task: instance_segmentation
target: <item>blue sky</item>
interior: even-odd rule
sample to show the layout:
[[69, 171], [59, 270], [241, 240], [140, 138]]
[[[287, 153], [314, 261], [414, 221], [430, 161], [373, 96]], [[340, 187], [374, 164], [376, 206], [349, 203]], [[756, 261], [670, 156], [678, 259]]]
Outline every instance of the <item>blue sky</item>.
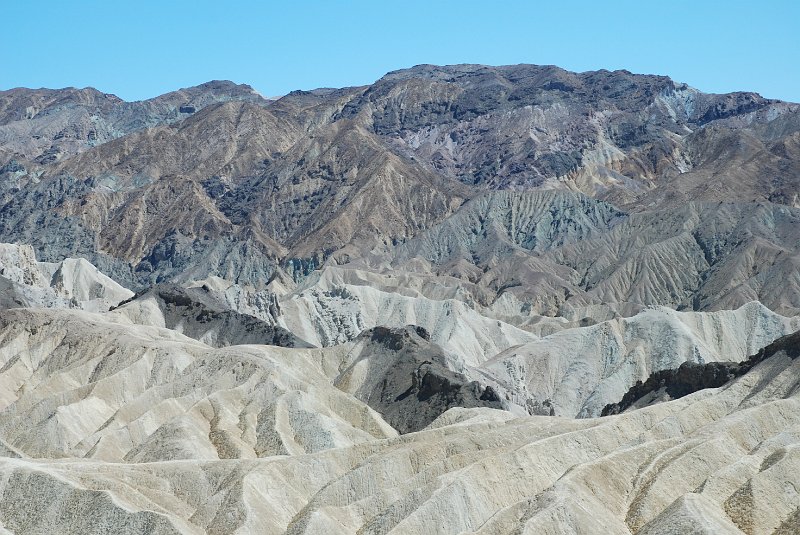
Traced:
[[247, 1], [0, 0], [3, 25], [0, 35], [0, 88], [92, 86], [131, 101], [218, 78], [249, 84], [269, 97], [293, 90], [368, 84], [391, 70], [422, 63], [553, 64], [576, 71], [606, 68], [667, 75], [710, 93], [752, 89], [768, 97], [800, 102], [800, 2], [784, 0], [740, 1], [506, 1], [327, 1], [263, 2]]

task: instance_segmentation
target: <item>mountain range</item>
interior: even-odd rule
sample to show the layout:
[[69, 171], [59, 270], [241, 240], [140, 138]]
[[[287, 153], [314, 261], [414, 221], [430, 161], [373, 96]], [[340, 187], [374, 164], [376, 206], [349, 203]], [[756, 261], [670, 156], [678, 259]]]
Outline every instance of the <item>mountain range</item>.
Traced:
[[133, 103], [94, 89], [11, 89], [0, 93], [0, 533], [800, 533], [798, 328], [800, 312], [800, 105], [749, 93], [707, 94], [664, 76], [617, 71], [570, 72], [554, 66], [421, 65], [387, 74], [369, 86], [315, 89], [267, 99], [248, 86], [219, 80]]

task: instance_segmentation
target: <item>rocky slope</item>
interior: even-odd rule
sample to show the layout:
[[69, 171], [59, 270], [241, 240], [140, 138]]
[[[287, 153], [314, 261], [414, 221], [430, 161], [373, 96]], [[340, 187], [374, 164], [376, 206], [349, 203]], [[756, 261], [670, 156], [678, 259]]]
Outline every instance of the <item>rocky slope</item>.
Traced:
[[47, 165], [106, 142], [149, 127], [181, 121], [210, 104], [234, 100], [265, 102], [251, 87], [224, 81], [214, 81], [195, 87], [185, 88], [144, 101], [126, 102], [112, 94], [103, 93], [93, 88], [37, 89], [17, 88], [0, 92], [0, 141], [4, 150], [13, 156], [22, 165], [26, 164], [35, 169], [42, 165]]
[[[677, 312], [666, 307], [650, 308], [626, 318], [617, 316], [607, 320], [602, 309], [596, 315], [597, 321], [588, 317], [576, 322], [553, 318], [536, 318], [536, 322], [514, 325], [493, 317], [490, 310], [479, 311], [453, 296], [426, 297], [408, 281], [420, 283], [396, 273], [393, 281], [379, 278], [343, 279], [336, 276], [336, 270], [326, 270], [313, 286], [280, 299], [279, 323], [317, 346], [327, 346], [357, 339], [362, 330], [382, 326], [400, 328], [407, 323], [419, 325], [430, 333], [431, 340], [441, 347], [448, 368], [491, 387], [509, 404], [524, 412], [574, 417], [598, 416], [605, 405], [616, 402], [638, 381], [647, 379], [654, 372], [678, 367], [682, 363], [739, 362], [773, 340], [800, 328], [799, 318], [778, 315], [757, 302], [750, 302], [737, 309], [712, 312]], [[394, 283], [405, 295], [378, 288], [388, 282]], [[339, 270], [342, 277], [351, 275], [350, 270]], [[425, 288], [428, 294], [434, 294], [439, 288]]]
[[[316, 346], [327, 346], [352, 340], [363, 331], [377, 326], [400, 327], [410, 324], [420, 326], [430, 333], [432, 341], [442, 347], [461, 366], [468, 364], [475, 365], [511, 346], [534, 340], [537, 336], [518, 327], [481, 314], [462, 300], [450, 297], [430, 298], [410, 292], [399, 293], [362, 284], [335, 283], [326, 277], [279, 299], [281, 313], [278, 319], [280, 325]], [[404, 287], [401, 279], [397, 286]]]
[[[619, 202], [633, 202], [644, 192], [665, 182], [700, 180], [710, 172], [703, 166], [712, 160], [717, 169], [732, 164], [731, 160], [746, 161], [758, 150], [769, 150], [776, 139], [759, 135], [758, 125], [778, 120], [796, 124], [797, 106], [764, 99], [752, 92], [710, 96], [666, 77], [633, 75], [628, 71], [572, 73], [553, 66], [511, 66], [495, 67], [476, 65], [438, 66], [424, 65], [387, 74], [344, 108], [342, 115], [360, 117], [393, 145], [462, 182], [487, 184], [494, 188], [510, 188], [563, 185]], [[756, 200], [746, 194], [759, 189], [737, 190], [740, 181], [727, 179], [705, 189], [706, 199], [737, 196], [737, 200]], [[737, 136], [753, 140], [752, 149], [739, 150], [724, 137]], [[729, 147], [731, 159], [716, 157], [720, 147]], [[790, 196], [791, 185], [774, 184]], [[794, 177], [785, 171], [779, 175], [792, 182]], [[796, 167], [796, 159], [786, 159], [787, 164]], [[692, 136], [702, 130], [710, 135]]]
[[517, 323], [532, 315], [564, 316], [575, 321], [602, 307], [627, 315], [654, 303], [679, 309], [710, 310], [738, 307], [757, 299], [779, 313], [793, 315], [800, 311], [800, 290], [797, 230], [800, 226], [798, 209], [770, 203], [688, 203], [680, 207], [634, 213], [624, 213], [605, 203], [570, 193], [537, 191], [521, 193], [500, 192], [483, 195], [464, 204], [453, 216], [399, 245], [354, 260], [344, 265], [388, 275], [401, 271], [423, 276], [438, 275], [444, 284], [459, 286], [461, 296]]
[[483, 375], [492, 377], [517, 405], [531, 407], [530, 412], [540, 412], [543, 406], [558, 416], [596, 417], [606, 405], [618, 401], [638, 381], [643, 381], [658, 371], [676, 368], [683, 363], [740, 362], [777, 338], [800, 329], [799, 319], [779, 316], [757, 303], [751, 303], [737, 310], [708, 313], [679, 313], [666, 308], [650, 309], [632, 317], [607, 321], [591, 326], [566, 329], [536, 341], [509, 348], [477, 367]]
[[602, 415], [607, 416], [654, 403], [677, 399], [703, 389], [719, 387], [747, 373], [754, 367], [777, 352], [784, 351], [790, 358], [794, 359], [800, 356], [800, 330], [792, 334], [782, 337], [750, 356], [747, 360], [740, 362], [715, 362], [701, 363], [685, 362], [677, 368], [662, 370], [650, 375], [645, 382], [639, 381], [627, 392], [619, 402], [607, 405], [603, 408]]
[[441, 348], [430, 342], [430, 334], [422, 327], [408, 326], [403, 328], [376, 327], [363, 332], [356, 340], [345, 363], [346, 368], [338, 375], [334, 383], [340, 389], [353, 395], [381, 413], [385, 420], [401, 433], [417, 431], [425, 427], [451, 407], [486, 407], [498, 409], [510, 407], [491, 386], [484, 385], [452, 370], [447, 357]]

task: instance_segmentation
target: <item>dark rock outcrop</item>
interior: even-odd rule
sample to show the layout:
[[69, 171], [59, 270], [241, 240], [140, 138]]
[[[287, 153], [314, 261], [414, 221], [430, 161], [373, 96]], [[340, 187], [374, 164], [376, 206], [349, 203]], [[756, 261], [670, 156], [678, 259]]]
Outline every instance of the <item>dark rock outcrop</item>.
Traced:
[[426, 330], [415, 325], [401, 328], [376, 327], [363, 332], [358, 338], [356, 348], [357, 353], [349, 366], [336, 380], [337, 386], [352, 393], [380, 413], [389, 424], [402, 433], [414, 432], [422, 429], [451, 407], [487, 407], [500, 409], [508, 407], [492, 386], [469, 380], [466, 376], [451, 369], [442, 348], [431, 342]]
[[751, 370], [758, 364], [779, 352], [784, 351], [792, 360], [800, 356], [800, 331], [778, 339], [744, 361], [739, 363], [725, 362], [712, 362], [703, 364], [684, 362], [679, 368], [659, 371], [653, 374], [644, 382], [638, 381], [623, 397], [618, 403], [608, 404], [602, 410], [602, 416], [618, 414], [640, 402], [647, 396], [663, 401], [680, 398], [703, 389], [721, 387]]

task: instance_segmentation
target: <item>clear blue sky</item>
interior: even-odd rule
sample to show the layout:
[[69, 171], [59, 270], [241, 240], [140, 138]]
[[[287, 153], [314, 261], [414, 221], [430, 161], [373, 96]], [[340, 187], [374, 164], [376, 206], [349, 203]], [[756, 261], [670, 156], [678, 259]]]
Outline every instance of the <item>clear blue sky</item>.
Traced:
[[368, 84], [388, 71], [422, 63], [555, 64], [571, 70], [626, 69], [634, 72], [664, 74], [710, 93], [752, 89], [768, 97], [800, 102], [800, 2], [789, 0], [738, 1], [680, 0], [600, 1], [416, 1], [260, 1], [0, 0], [3, 24], [0, 33], [0, 88], [91, 86], [129, 100], [141, 99], [217, 78], [250, 84], [268, 97], [296, 89]]

